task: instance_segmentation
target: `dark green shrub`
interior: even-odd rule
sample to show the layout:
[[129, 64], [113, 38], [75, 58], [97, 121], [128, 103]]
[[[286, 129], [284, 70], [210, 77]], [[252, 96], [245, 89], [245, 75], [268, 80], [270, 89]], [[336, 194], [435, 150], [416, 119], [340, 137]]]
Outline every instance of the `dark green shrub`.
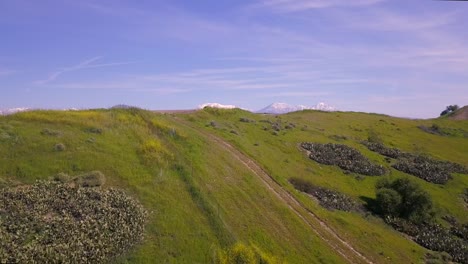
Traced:
[[301, 147], [310, 152], [310, 158], [320, 163], [328, 165], [336, 165], [345, 170], [365, 175], [373, 175], [377, 176], [385, 174], [385, 169], [380, 165], [373, 164], [357, 150], [348, 146], [340, 144], [334, 144], [330, 143], [326, 144], [312, 143], [301, 143]]
[[54, 150], [57, 151], [63, 151], [67, 148], [66, 147], [63, 143], [58, 143], [54, 146]]
[[433, 216], [434, 216], [432, 200], [428, 193], [421, 188], [417, 183], [405, 178], [401, 178], [391, 181], [385, 179], [380, 181], [376, 185], [376, 194], [377, 198], [376, 202], [379, 213], [403, 218], [415, 223], [421, 223], [432, 220]]
[[146, 216], [146, 212], [140, 204], [120, 190], [76, 187], [71, 184], [52, 181], [48, 182], [42, 181], [32, 185], [0, 189], [0, 259], [0, 263], [111, 263], [114, 258], [126, 252], [136, 243], [142, 239]]
[[458, 110], [459, 108], [459, 106], [457, 105], [451, 105], [447, 106], [445, 110], [441, 112], [440, 116], [444, 116], [448, 114], [452, 113]]
[[89, 133], [100, 134], [104, 133], [103, 132], [103, 129], [94, 127], [90, 127], [92, 128], [87, 128], [85, 131]]
[[53, 181], [62, 182], [60, 183], [65, 183], [71, 180], [70, 176], [67, 174], [62, 172], [60, 173], [59, 173], [53, 176], [52, 179]]
[[52, 136], [61, 136], [62, 134], [62, 132], [61, 131], [53, 130], [46, 128], [41, 131], [42, 136], [43, 135]]
[[334, 140], [339, 141], [347, 140], [348, 138], [346, 136], [338, 135], [332, 135], [330, 136], [329, 137], [329, 138]]
[[78, 186], [87, 187], [96, 187], [104, 185], [105, 181], [105, 176], [102, 172], [98, 171], [93, 171], [78, 176], [73, 179], [73, 182], [77, 184]]
[[377, 191], [376, 196], [376, 203], [378, 204], [380, 213], [383, 215], [398, 215], [400, 208], [402, 200], [402, 198], [399, 193], [392, 189], [384, 188], [382, 188]]
[[249, 123], [253, 123], [256, 121], [248, 118], [242, 117], [238, 120], [241, 122]]

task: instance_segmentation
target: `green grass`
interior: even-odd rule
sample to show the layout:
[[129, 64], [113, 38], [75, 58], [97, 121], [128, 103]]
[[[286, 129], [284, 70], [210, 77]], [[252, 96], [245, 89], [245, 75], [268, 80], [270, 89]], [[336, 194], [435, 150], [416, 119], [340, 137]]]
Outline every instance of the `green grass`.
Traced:
[[[391, 168], [381, 155], [369, 151], [360, 141], [376, 137], [388, 146], [399, 148], [408, 152], [426, 154], [438, 159], [453, 161], [468, 166], [468, 139], [460, 135], [442, 136], [427, 133], [416, 127], [422, 125], [429, 126], [436, 124], [442, 127], [467, 131], [468, 121], [454, 121], [446, 119], [422, 120], [409, 120], [374, 114], [355, 113], [306, 111], [277, 116], [271, 115], [258, 115], [239, 110], [206, 109], [185, 117], [189, 121], [200, 128], [223, 137], [252, 158], [258, 161], [271, 176], [311, 210], [315, 212], [343, 236], [368, 256], [377, 262], [417, 263], [422, 261], [425, 250], [389, 227], [380, 219], [371, 215], [363, 216], [355, 213], [331, 212], [320, 208], [317, 203], [305, 195], [294, 190], [287, 180], [292, 177], [298, 177], [317, 185], [344, 193], [363, 203], [363, 198], [375, 198], [375, 183], [381, 177], [375, 176], [362, 177], [355, 174], [346, 175], [338, 167], [319, 164], [309, 159], [298, 147], [299, 142], [339, 143], [348, 145], [357, 149], [372, 161], [385, 166], [389, 172], [384, 177], [410, 177], [419, 183], [433, 198], [439, 217], [445, 214], [454, 215], [459, 222], [466, 223], [468, 219], [461, 195], [468, 184], [468, 175], [456, 174], [446, 185], [438, 185], [429, 183]], [[284, 129], [273, 135], [271, 125], [260, 120], [269, 120], [273, 122], [280, 122], [284, 125], [291, 123], [295, 124], [295, 129]], [[240, 118], [246, 118], [257, 121], [254, 123], [239, 122]], [[217, 127], [205, 126], [211, 120], [217, 123]], [[233, 129], [237, 131], [238, 136], [229, 132]]]
[[[22, 183], [29, 184], [38, 179], [46, 179], [61, 172], [74, 176], [97, 170], [106, 175], [106, 186], [120, 188], [139, 200], [149, 212], [144, 241], [118, 260], [122, 263], [209, 263], [218, 250], [227, 250], [239, 243], [255, 248], [278, 260], [293, 263], [343, 263], [343, 259], [315, 235], [305, 223], [263, 185], [261, 180], [225, 150], [202, 135], [199, 130], [218, 135], [258, 162], [274, 179], [360, 251], [376, 263], [421, 263], [427, 251], [384, 224], [380, 218], [370, 215], [325, 210], [307, 196], [295, 190], [287, 180], [292, 177], [301, 178], [317, 185], [341, 192], [363, 203], [362, 197], [375, 198], [374, 186], [379, 177], [361, 177], [355, 174], [345, 175], [338, 167], [321, 165], [309, 159], [297, 145], [303, 141], [346, 144], [357, 149], [372, 161], [383, 165], [390, 171], [385, 177], [413, 177], [432, 196], [439, 215], [452, 214], [461, 222], [468, 222], [460, 195], [468, 185], [468, 176], [459, 174], [443, 186], [432, 184], [392, 169], [382, 156], [370, 151], [359, 142], [375, 136], [386, 145], [415, 153], [424, 153], [437, 158], [468, 165], [468, 140], [461, 136], [440, 136], [427, 133], [416, 127], [420, 125], [430, 126], [435, 123], [441, 127], [468, 131], [468, 122], [444, 119], [428, 120], [408, 120], [373, 114], [307, 111], [278, 116], [258, 115], [239, 110], [208, 109], [189, 114], [158, 114], [136, 109], [113, 109], [80, 111], [35, 111], [0, 117], [0, 186]], [[296, 124], [294, 129], [284, 129], [273, 135], [270, 125], [259, 120], [282, 121], [283, 126], [289, 123]], [[184, 119], [197, 129], [185, 126], [179, 119]], [[66, 148], [61, 151], [55, 149], [56, 144], [63, 144]], [[239, 122], [241, 116], [257, 122]], [[217, 127], [210, 126], [210, 121], [216, 121]]]
[[[131, 109], [127, 110], [53, 111], [26, 112], [0, 118], [0, 134], [8, 134], [0, 139], [0, 185], [7, 186], [12, 183], [30, 184], [39, 179], [47, 179], [61, 172], [74, 176], [90, 171], [98, 170], [106, 175], [106, 186], [121, 188], [141, 202], [149, 213], [144, 241], [118, 260], [123, 263], [208, 263], [219, 249], [228, 249], [238, 242], [253, 246], [273, 257], [291, 263], [339, 263], [343, 261], [326, 244], [313, 234], [303, 222], [262, 185], [261, 181], [219, 146], [209, 144], [206, 139], [195, 131], [180, 125], [170, 116]], [[62, 151], [57, 151], [54, 147], [59, 142], [67, 147]], [[45, 129], [54, 133], [41, 133]]]

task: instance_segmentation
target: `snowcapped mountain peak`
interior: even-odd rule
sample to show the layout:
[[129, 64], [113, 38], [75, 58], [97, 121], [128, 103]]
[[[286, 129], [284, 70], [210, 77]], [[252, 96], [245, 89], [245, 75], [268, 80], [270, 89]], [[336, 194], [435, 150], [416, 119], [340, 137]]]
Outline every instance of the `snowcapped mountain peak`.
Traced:
[[0, 108], [0, 115], [7, 115], [19, 112], [23, 112], [26, 111], [31, 110], [30, 108], [26, 108], [22, 107], [23, 108], [13, 108], [1, 110]]
[[314, 110], [329, 111], [333, 111], [337, 110], [333, 107], [326, 104], [322, 102], [321, 102], [314, 106], [296, 105], [291, 105], [284, 103], [274, 103], [256, 112], [258, 113], [277, 114], [281, 114], [298, 111], [307, 110]]
[[313, 106], [313, 110], [330, 111], [335, 111], [336, 109], [335, 107], [325, 104], [327, 103], [322, 102], [318, 103], [314, 108]]
[[217, 103], [204, 103], [206, 104], [199, 105], [198, 108], [201, 109], [205, 108], [206, 107], [216, 108], [227, 109], [231, 109], [238, 108], [237, 106], [233, 105], [225, 105]]

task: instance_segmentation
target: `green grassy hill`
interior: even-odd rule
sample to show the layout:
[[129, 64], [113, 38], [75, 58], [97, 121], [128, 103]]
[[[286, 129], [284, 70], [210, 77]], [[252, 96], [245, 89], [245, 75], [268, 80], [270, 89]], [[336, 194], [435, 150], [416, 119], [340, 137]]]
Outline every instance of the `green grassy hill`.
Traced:
[[[35, 111], [0, 117], [0, 187], [7, 187], [20, 184], [30, 184], [39, 179], [46, 179], [61, 172], [73, 175], [98, 170], [106, 175], [106, 187], [118, 187], [139, 200], [149, 213], [144, 241], [118, 260], [123, 263], [210, 263], [218, 250], [225, 250], [240, 242], [284, 262], [293, 263], [344, 263], [347, 259], [353, 262], [396, 263], [421, 263], [427, 251], [384, 223], [381, 218], [369, 214], [326, 210], [307, 195], [294, 189], [288, 179], [295, 177], [343, 193], [363, 204], [366, 198], [375, 198], [375, 183], [379, 178], [412, 177], [433, 197], [440, 223], [443, 215], [452, 215], [461, 223], [467, 223], [466, 206], [461, 196], [468, 186], [468, 175], [456, 174], [444, 185], [433, 184], [393, 169], [382, 156], [369, 150], [359, 142], [370, 138], [411, 153], [418, 153], [468, 166], [468, 122], [445, 119], [423, 120], [400, 119], [376, 114], [306, 111], [277, 116], [259, 115], [239, 110], [206, 109], [187, 114], [163, 114], [134, 109], [79, 111]], [[357, 149], [372, 161], [386, 167], [388, 173], [383, 176], [365, 176], [344, 173], [339, 167], [322, 165], [310, 160], [298, 144], [309, 142], [346, 144]], [[418, 127], [434, 127], [451, 132], [441, 135], [429, 133]], [[327, 227], [320, 225], [307, 211], [313, 212]], [[338, 239], [347, 242], [352, 248], [337, 244]], [[261, 178], [259, 174], [271, 176], [271, 182]], [[332, 230], [338, 237], [331, 235], [325, 228]], [[237, 149], [230, 150], [225, 141]], [[366, 257], [361, 259], [352, 250]]]

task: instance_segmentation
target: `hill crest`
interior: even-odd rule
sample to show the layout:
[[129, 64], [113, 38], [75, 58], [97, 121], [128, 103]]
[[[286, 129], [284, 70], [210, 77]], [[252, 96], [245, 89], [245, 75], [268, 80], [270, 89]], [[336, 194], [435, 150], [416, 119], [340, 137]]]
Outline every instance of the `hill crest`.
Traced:
[[449, 118], [453, 120], [468, 120], [468, 105], [467, 105], [463, 107], [462, 107], [456, 111], [454, 113], [450, 114]]

